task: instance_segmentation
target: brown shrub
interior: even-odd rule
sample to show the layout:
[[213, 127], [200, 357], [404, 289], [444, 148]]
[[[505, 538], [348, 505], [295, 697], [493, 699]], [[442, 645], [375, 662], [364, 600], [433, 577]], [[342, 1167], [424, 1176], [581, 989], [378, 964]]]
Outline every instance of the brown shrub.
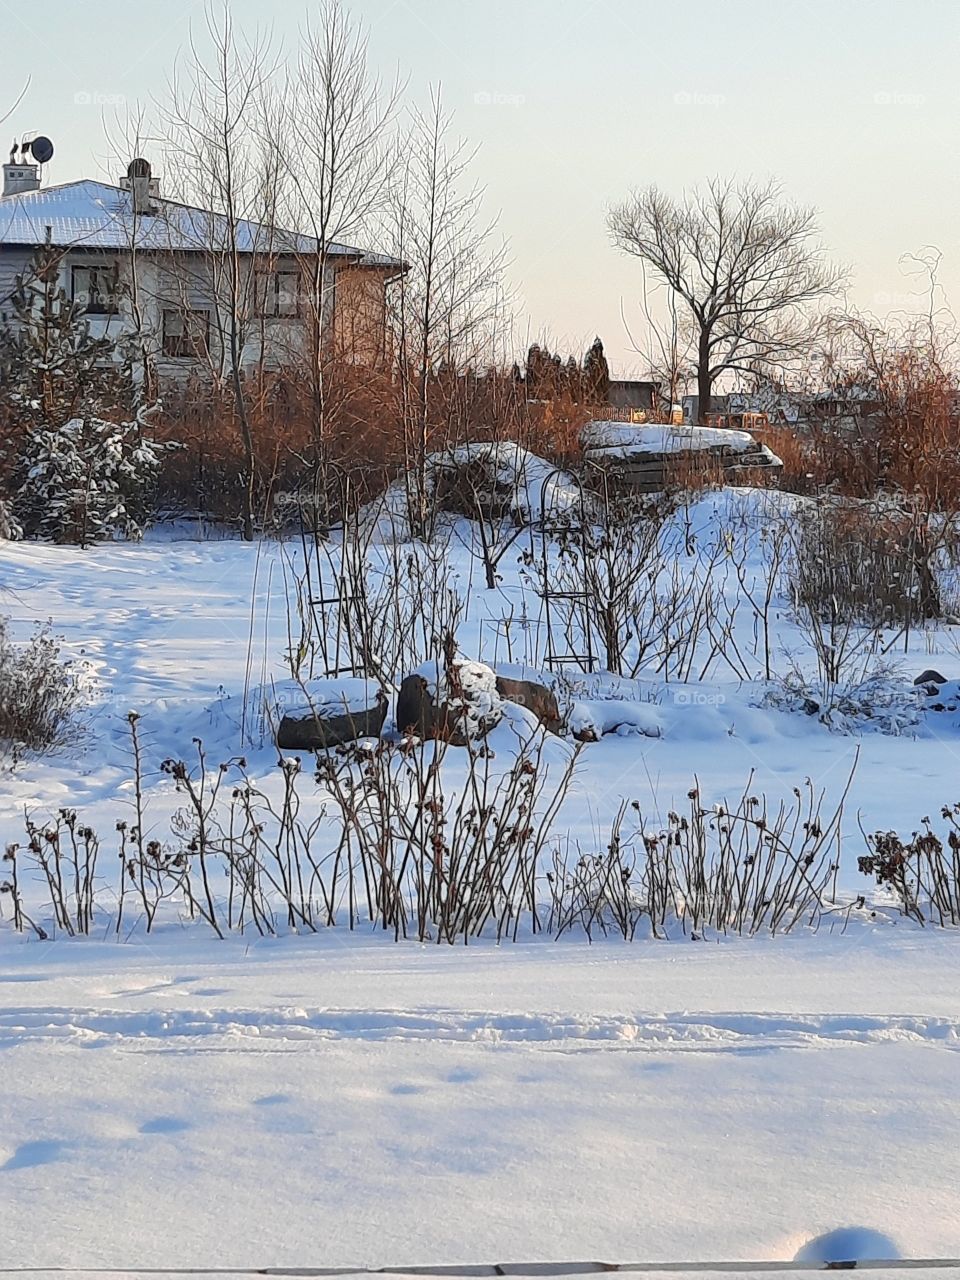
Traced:
[[[322, 410], [313, 381], [290, 372], [250, 376], [246, 382], [246, 407], [256, 450], [258, 507], [265, 522], [271, 520], [277, 494], [324, 492], [328, 512], [343, 504], [345, 488], [353, 504], [375, 497], [407, 465], [420, 445], [421, 389], [413, 376], [406, 383], [398, 376], [345, 364], [327, 370]], [[158, 438], [179, 446], [167, 455], [159, 489], [159, 505], [165, 513], [196, 513], [215, 520], [237, 520], [242, 506], [245, 455], [232, 390], [193, 380], [166, 394]], [[442, 369], [431, 377], [427, 390], [426, 450], [439, 451], [464, 443], [513, 440], [557, 463], [578, 455], [577, 437], [590, 412], [585, 406], [566, 401], [528, 406], [522, 385], [512, 375], [492, 370], [481, 374]]]
[[786, 568], [793, 601], [820, 616], [844, 623], [861, 623], [879, 627], [914, 627], [929, 619], [940, 617], [944, 610], [936, 570], [937, 545], [926, 516], [883, 497], [867, 501], [825, 497], [801, 511], [796, 523], [792, 549]]
[[16, 762], [25, 751], [48, 751], [63, 747], [70, 739], [76, 715], [83, 701], [83, 692], [80, 668], [74, 663], [61, 659], [60, 641], [52, 634], [49, 625], [38, 626], [29, 642], [18, 644], [10, 638], [6, 619], [0, 617], [0, 748]]

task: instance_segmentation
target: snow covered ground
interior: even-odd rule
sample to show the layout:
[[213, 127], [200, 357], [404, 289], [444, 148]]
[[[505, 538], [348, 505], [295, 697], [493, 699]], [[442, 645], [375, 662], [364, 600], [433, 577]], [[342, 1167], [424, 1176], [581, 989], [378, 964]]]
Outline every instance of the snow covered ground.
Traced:
[[960, 1173], [958, 950], [954, 937], [899, 934], [878, 946], [863, 937], [732, 943], [722, 947], [530, 945], [455, 950], [291, 939], [267, 944], [33, 946], [5, 954], [0, 981], [4, 1084], [0, 1099], [0, 1170], [7, 1218], [0, 1259], [40, 1265], [367, 1265], [565, 1259], [791, 1258], [807, 1238], [836, 1227], [864, 1225], [888, 1232], [907, 1256], [956, 1256], [960, 1242], [956, 1193]]
[[[836, 1227], [863, 1226], [889, 1233], [905, 1256], [960, 1256], [959, 932], [924, 930], [895, 916], [855, 868], [864, 828], [910, 830], [960, 797], [958, 714], [923, 712], [907, 734], [838, 735], [813, 717], [756, 705], [760, 686], [714, 667], [706, 679], [678, 685], [643, 676], [629, 688], [637, 724], [585, 747], [561, 829], [600, 848], [619, 801], [637, 799], [654, 819], [684, 804], [695, 774], [707, 799], [738, 795], [753, 771], [753, 788], [779, 799], [808, 777], [838, 800], [860, 749], [846, 812], [843, 890], [871, 894], [881, 914], [784, 936], [702, 943], [522, 939], [517, 945], [421, 946], [335, 929], [304, 937], [214, 939], [198, 925], [41, 942], [0, 920], [0, 1186], [6, 1211], [0, 1265], [385, 1265], [530, 1259], [792, 1258], [809, 1238]], [[89, 659], [99, 688], [80, 741], [65, 755], [26, 762], [0, 779], [0, 838], [21, 839], [23, 809], [42, 816], [69, 804], [104, 834], [103, 878], [113, 877], [110, 832], [132, 809], [127, 711], [142, 714], [148, 811], [159, 832], [170, 814], [172, 783], [158, 765], [202, 737], [213, 761], [243, 750], [255, 778], [275, 767], [275, 748], [239, 741], [244, 689], [285, 676], [290, 545], [156, 540], [80, 551], [37, 545], [0, 544], [2, 607], [21, 629], [50, 617], [72, 653]], [[452, 539], [450, 556], [471, 605], [460, 645], [472, 658], [504, 660], [503, 620], [524, 600], [514, 556], [504, 557], [502, 589], [490, 593], [462, 538]], [[915, 636], [903, 667], [908, 681], [927, 665], [960, 677], [949, 627]], [[796, 649], [799, 635], [781, 607], [777, 646]], [[607, 703], [611, 682], [594, 681], [579, 692]]]
[[[97, 686], [84, 734], [68, 753], [29, 762], [1, 781], [0, 814], [4, 839], [13, 839], [25, 804], [37, 810], [69, 803], [106, 830], [130, 795], [129, 710], [140, 712], [150, 791], [159, 799], [173, 790], [158, 766], [166, 756], [190, 758], [192, 738], [201, 737], [212, 762], [243, 752], [257, 774], [271, 771], [277, 755], [269, 740], [257, 739], [250, 690], [290, 679], [283, 655], [291, 641], [286, 607], [300, 556], [299, 544], [155, 540], [138, 545], [117, 544], [84, 550], [38, 544], [0, 543], [0, 607], [24, 636], [34, 622], [51, 619], [69, 654], [89, 662]], [[838, 800], [858, 752], [845, 827], [858, 842], [857, 812], [868, 830], [895, 828], [908, 835], [923, 816], [959, 799], [960, 712], [923, 713], [898, 736], [876, 732], [853, 735], [832, 732], [814, 717], [760, 705], [766, 687], [759, 680], [743, 681], [715, 657], [706, 678], [669, 682], [644, 673], [634, 682], [602, 676], [572, 678], [575, 696], [613, 724], [621, 713], [633, 723], [584, 751], [574, 787], [579, 801], [565, 815], [584, 836], [601, 832], [621, 798], [639, 801], [650, 820], [683, 806], [695, 775], [707, 800], [734, 799], [754, 773], [753, 787], [773, 798], [786, 797], [807, 777]], [[516, 563], [526, 544], [511, 548], [501, 563], [502, 587], [488, 593], [478, 560], [470, 555], [461, 529], [450, 538], [450, 574], [467, 600], [468, 616], [458, 635], [465, 655], [511, 671], [543, 654], [542, 626]], [[932, 665], [951, 681], [960, 678], [960, 627], [939, 626], [911, 634], [909, 653], [891, 653], [905, 697], [915, 676]], [[774, 668], [784, 673], [792, 662], [810, 657], [783, 601], [774, 604]], [[762, 651], [747, 609], [736, 622], [739, 650], [758, 677], [763, 667]], [[710, 498], [692, 513], [705, 529], [718, 523]], [[247, 741], [240, 735], [247, 689]], [[725, 592], [737, 593], [731, 573]]]

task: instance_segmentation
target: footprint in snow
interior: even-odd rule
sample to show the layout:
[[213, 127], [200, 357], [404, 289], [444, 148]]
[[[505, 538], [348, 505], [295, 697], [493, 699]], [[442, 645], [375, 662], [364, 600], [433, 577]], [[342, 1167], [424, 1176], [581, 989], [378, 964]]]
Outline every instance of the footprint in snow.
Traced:
[[158, 1116], [143, 1123], [140, 1127], [139, 1132], [146, 1135], [155, 1134], [172, 1134], [186, 1131], [192, 1128], [190, 1123], [182, 1119], [171, 1116]]
[[0, 1171], [6, 1172], [41, 1166], [57, 1161], [64, 1152], [66, 1144], [56, 1139], [41, 1139], [26, 1142], [20, 1145], [0, 1167]]

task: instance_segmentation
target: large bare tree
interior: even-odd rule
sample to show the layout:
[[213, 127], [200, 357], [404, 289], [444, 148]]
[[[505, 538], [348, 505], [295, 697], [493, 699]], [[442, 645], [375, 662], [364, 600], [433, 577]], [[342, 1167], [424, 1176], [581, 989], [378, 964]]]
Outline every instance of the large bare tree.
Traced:
[[271, 137], [271, 91], [279, 63], [268, 37], [256, 32], [250, 37], [236, 30], [227, 1], [206, 0], [204, 12], [207, 39], [203, 47], [192, 37], [182, 76], [174, 79], [160, 113], [169, 176], [173, 179], [178, 197], [215, 213], [216, 217], [187, 219], [178, 227], [178, 240], [186, 229], [195, 240], [193, 256], [200, 258], [200, 279], [193, 268], [184, 269], [181, 285], [186, 308], [191, 295], [204, 292], [214, 312], [216, 343], [207, 342], [206, 356], [222, 381], [229, 382], [244, 450], [243, 538], [253, 540], [257, 460], [242, 365], [244, 348], [254, 335], [257, 318], [256, 275], [252, 260], [269, 261], [276, 252], [275, 214], [281, 169]]
[[315, 22], [308, 20], [301, 32], [295, 71], [286, 92], [287, 110], [280, 147], [290, 184], [291, 222], [312, 234], [318, 249], [303, 264], [310, 283], [305, 295], [308, 329], [308, 372], [312, 382], [316, 440], [321, 449], [325, 440], [327, 405], [325, 370], [329, 353], [335, 273], [329, 250], [335, 241], [354, 243], [372, 233], [374, 223], [387, 207], [391, 175], [397, 163], [397, 152], [389, 135], [402, 88], [399, 81], [385, 85], [368, 67], [367, 37], [338, 0], [322, 0]]
[[611, 210], [607, 222], [615, 244], [623, 251], [641, 259], [661, 279], [686, 314], [694, 344], [700, 420], [709, 412], [713, 387], [722, 374], [732, 372], [756, 376], [786, 364], [808, 346], [813, 332], [810, 305], [837, 293], [845, 273], [828, 262], [819, 239], [815, 210], [784, 202], [779, 185], [716, 179], [676, 201], [654, 186], [640, 190]]
[[481, 204], [482, 190], [470, 181], [469, 170], [475, 152], [462, 140], [455, 138], [437, 86], [425, 110], [412, 109], [402, 141], [403, 155], [394, 177], [391, 212], [393, 253], [408, 266], [391, 300], [391, 318], [409, 489], [408, 496], [415, 531], [422, 536], [427, 530], [431, 514], [426, 471], [431, 428], [443, 424], [445, 444], [458, 432], [456, 389], [464, 372], [483, 366], [495, 347], [507, 305], [503, 284], [506, 248], [493, 242], [493, 225], [484, 221]]

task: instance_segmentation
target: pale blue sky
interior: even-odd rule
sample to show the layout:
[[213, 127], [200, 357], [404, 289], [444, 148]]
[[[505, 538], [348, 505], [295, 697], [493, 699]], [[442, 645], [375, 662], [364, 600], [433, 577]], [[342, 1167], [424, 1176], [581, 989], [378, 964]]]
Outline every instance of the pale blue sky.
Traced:
[[[409, 79], [409, 93], [424, 99], [429, 83], [440, 80], [460, 132], [480, 146], [475, 170], [511, 250], [511, 276], [529, 332], [577, 349], [599, 332], [620, 371], [637, 369], [620, 316], [621, 303], [634, 318], [639, 267], [608, 245], [603, 208], [635, 186], [654, 181], [675, 193], [714, 174], [780, 178], [791, 197], [820, 207], [824, 240], [853, 271], [852, 301], [879, 313], [908, 304], [914, 285], [897, 263], [902, 254], [933, 243], [944, 252], [942, 275], [950, 300], [960, 307], [960, 78], [960, 4], [955, 0], [684, 0], [474, 0], [354, 0], [351, 11], [369, 27], [371, 58], [388, 75], [398, 66]], [[103, 121], [120, 106], [161, 94], [191, 24], [202, 24], [202, 0], [1, 0], [8, 102], [28, 71], [33, 77], [28, 96], [6, 127], [10, 136], [32, 128], [51, 135], [58, 149], [47, 180], [104, 175]], [[290, 38], [308, 7], [296, 0], [231, 0], [237, 21], [272, 25], [278, 40]]]

